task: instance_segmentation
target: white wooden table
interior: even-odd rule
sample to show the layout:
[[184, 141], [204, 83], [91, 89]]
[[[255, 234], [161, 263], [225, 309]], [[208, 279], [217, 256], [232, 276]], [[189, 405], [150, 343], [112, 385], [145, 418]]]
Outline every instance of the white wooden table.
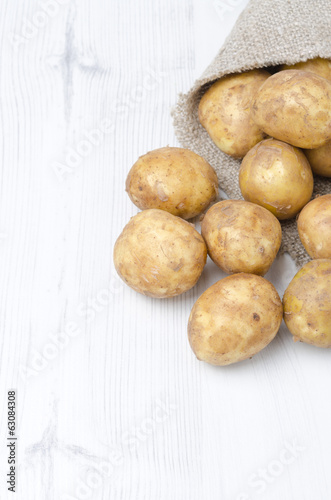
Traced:
[[[1, 402], [0, 497], [24, 500], [313, 500], [328, 500], [331, 495], [330, 454], [331, 445], [330, 352], [294, 342], [284, 325], [271, 345], [251, 360], [220, 369], [197, 361], [188, 344], [186, 332], [187, 319], [194, 302], [205, 289], [224, 275], [209, 261], [197, 288], [175, 299], [159, 301], [143, 297], [126, 287], [115, 275], [112, 260], [113, 245], [123, 226], [137, 211], [123, 189], [127, 172], [140, 154], [165, 145], [177, 145], [169, 112], [179, 92], [187, 91], [219, 49], [247, 0], [76, 0], [2, 0], [0, 11], [1, 32], [0, 85], [1, 115], [0, 234], [0, 368]], [[17, 390], [16, 494], [7, 490], [7, 391]], [[282, 295], [296, 268], [286, 255], [276, 261], [267, 276]]]

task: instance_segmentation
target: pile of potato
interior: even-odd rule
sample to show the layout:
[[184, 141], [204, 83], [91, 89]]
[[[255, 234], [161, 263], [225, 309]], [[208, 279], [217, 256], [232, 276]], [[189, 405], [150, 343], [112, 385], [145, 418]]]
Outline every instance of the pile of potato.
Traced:
[[[311, 200], [313, 190], [314, 174], [331, 177], [331, 61], [319, 58], [289, 67], [284, 66], [272, 75], [263, 69], [224, 77], [213, 84], [202, 97], [199, 106], [199, 120], [218, 148], [229, 155], [242, 159], [239, 175], [239, 184], [244, 200], [225, 200], [214, 203], [218, 195], [218, 183], [215, 171], [202, 157], [186, 149], [167, 147], [152, 151], [139, 158], [127, 176], [126, 189], [130, 198], [142, 211], [130, 220], [115, 243], [114, 262], [120, 277], [133, 289], [145, 295], [160, 298], [172, 297], [188, 291], [196, 284], [203, 270], [208, 253], [213, 262], [231, 276], [220, 280], [204, 292], [195, 303], [189, 317], [188, 330], [189, 342], [198, 359], [217, 365], [227, 365], [251, 357], [270, 343], [277, 333], [283, 318], [294, 339], [322, 347], [331, 347], [331, 193]], [[281, 245], [282, 231], [279, 221], [297, 216], [298, 235], [312, 260], [297, 273], [286, 290], [282, 301], [273, 285], [263, 277], [273, 262]], [[201, 224], [201, 235], [188, 220], [206, 211]]]

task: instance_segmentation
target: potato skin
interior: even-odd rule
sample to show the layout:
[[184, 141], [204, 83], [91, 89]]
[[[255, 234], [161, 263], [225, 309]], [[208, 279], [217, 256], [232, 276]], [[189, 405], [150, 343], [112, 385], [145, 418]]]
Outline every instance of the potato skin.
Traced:
[[206, 160], [189, 150], [175, 147], [164, 147], [150, 152], [140, 157], [130, 170], [126, 182], [126, 190], [132, 202], [142, 210], [154, 208], [163, 210], [185, 219], [189, 219], [203, 212], [218, 195], [218, 181], [216, 173]]
[[255, 125], [250, 115], [251, 105], [257, 91], [260, 87], [270, 75], [266, 70], [253, 70], [244, 73], [227, 76], [219, 80], [211, 86], [203, 96], [199, 104], [199, 121], [206, 130], [217, 147], [227, 154], [237, 158], [241, 158], [257, 143], [263, 139], [265, 135], [259, 127]]
[[310, 164], [312, 170], [315, 174], [326, 177], [331, 177], [331, 142], [328, 142], [327, 144], [319, 148], [308, 150], [303, 150]]
[[[308, 149], [304, 151], [312, 169], [315, 174], [326, 177], [331, 177], [331, 142], [328, 143], [318, 148], [312, 149]], [[319, 58], [311, 59], [305, 62], [300, 62], [291, 66], [284, 65], [282, 69], [300, 69], [314, 73], [330, 81], [331, 81], [331, 61], [327, 59]]]
[[194, 286], [201, 274], [206, 262], [207, 250], [204, 240], [191, 224], [162, 210], [150, 209], [139, 213], [130, 219], [115, 243], [114, 250], [114, 262], [117, 272], [126, 284], [138, 292], [151, 297], [160, 298], [172, 297], [185, 292]]
[[289, 330], [293, 335], [295, 340], [299, 340], [306, 343], [325, 348], [331, 347], [331, 260], [327, 259], [313, 260], [304, 265], [300, 271], [293, 278], [286, 290], [283, 298], [284, 312], [284, 320]]
[[189, 318], [188, 329], [188, 336], [191, 347], [198, 359], [214, 365], [227, 365], [250, 358], [269, 344], [278, 332], [282, 319], [283, 310], [281, 301], [277, 292], [273, 285], [265, 279], [254, 274], [239, 273], [222, 279], [214, 284], [203, 293], [194, 305]]
[[313, 190], [313, 175], [308, 161], [302, 151], [286, 143], [273, 139], [266, 139], [254, 147], [244, 158], [239, 171], [239, 184], [244, 199], [262, 206], [269, 210], [280, 220], [288, 219], [296, 215], [305, 204], [310, 200]]
[[263, 275], [267, 272], [275, 258], [280, 247], [282, 236], [281, 226], [277, 218], [264, 208], [252, 203], [240, 200], [224, 200], [213, 205], [207, 212], [201, 224], [202, 235], [206, 242], [209, 255], [216, 265], [229, 274], [242, 272]]
[[298, 233], [302, 243], [309, 255], [314, 259], [331, 259], [331, 194], [320, 196], [311, 201], [303, 208], [298, 217], [297, 224]]
[[295, 64], [291, 65], [283, 65], [281, 70], [291, 70], [291, 69], [307, 71], [311, 72], [331, 81], [331, 61], [323, 58], [317, 57], [318, 58], [310, 59], [304, 62], [299, 62]]
[[258, 91], [252, 107], [252, 117], [257, 126], [270, 136], [301, 148], [310, 149], [319, 147], [331, 140], [331, 82], [311, 72], [298, 70], [288, 70], [278, 72], [269, 78]]

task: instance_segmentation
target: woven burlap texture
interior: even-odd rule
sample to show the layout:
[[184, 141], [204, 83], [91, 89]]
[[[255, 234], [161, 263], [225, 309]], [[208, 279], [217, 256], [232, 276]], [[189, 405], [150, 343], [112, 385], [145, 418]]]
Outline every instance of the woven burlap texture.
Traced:
[[[241, 14], [219, 53], [187, 94], [180, 94], [176, 107], [172, 111], [176, 136], [183, 147], [190, 149], [205, 158], [216, 169], [220, 187], [230, 199], [241, 199], [238, 178], [240, 162], [223, 153], [216, 147], [198, 120], [198, 105], [201, 97], [214, 81], [227, 74], [242, 72], [250, 69], [277, 66], [285, 63], [290, 64], [318, 57], [331, 59], [331, 0], [252, 0]], [[311, 259], [301, 244], [297, 231], [296, 220], [282, 221], [283, 239], [281, 252], [288, 252], [299, 267]], [[313, 197], [331, 192], [331, 179], [315, 177]]]

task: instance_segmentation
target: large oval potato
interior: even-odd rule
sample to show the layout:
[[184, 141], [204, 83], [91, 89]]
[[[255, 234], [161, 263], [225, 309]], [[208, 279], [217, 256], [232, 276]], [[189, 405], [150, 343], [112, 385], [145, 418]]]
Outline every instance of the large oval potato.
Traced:
[[327, 259], [313, 260], [304, 265], [300, 271], [293, 278], [286, 290], [283, 298], [284, 312], [284, 320], [289, 330], [293, 335], [295, 340], [299, 340], [306, 343], [325, 348], [331, 347], [331, 260]]
[[318, 75], [326, 79], [331, 81], [331, 61], [323, 58], [317, 57], [317, 58], [306, 60], [308, 61], [301, 62], [291, 65], [283, 65], [280, 70], [291, 70], [291, 69], [308, 71]]
[[331, 140], [331, 82], [311, 72], [296, 70], [288, 70], [278, 72], [269, 78], [258, 91], [252, 107], [252, 117], [257, 126], [270, 136], [301, 148], [310, 149], [319, 147]]
[[244, 73], [227, 76], [219, 80], [211, 86], [203, 96], [199, 105], [199, 119], [201, 124], [207, 131], [216, 146], [224, 152], [234, 157], [242, 158], [254, 145], [263, 139], [265, 135], [258, 126], [255, 125], [250, 115], [252, 103], [257, 91], [270, 75], [266, 70], [253, 70]]
[[116, 270], [125, 283], [138, 292], [152, 297], [161, 298], [176, 296], [192, 288], [199, 278], [206, 262], [207, 250], [204, 240], [191, 224], [180, 218], [158, 209], [150, 209], [142, 212], [131, 218], [116, 241], [114, 248], [114, 262]]
[[314, 259], [331, 259], [331, 194], [326, 194], [328, 195], [320, 196], [311, 201], [303, 208], [298, 217], [297, 224], [298, 233], [303, 245], [310, 256]]
[[275, 258], [280, 247], [282, 236], [281, 226], [277, 218], [264, 208], [255, 204], [240, 200], [224, 200], [213, 205], [207, 212], [201, 224], [202, 235], [206, 241], [208, 252], [213, 261], [223, 270], [228, 273], [236, 273], [243, 272], [263, 275], [267, 272]]
[[239, 173], [239, 182], [241, 191], [245, 200], [258, 204], [269, 210], [279, 219], [283, 220], [295, 216], [310, 199], [313, 191], [313, 175], [308, 161], [302, 151], [286, 143], [273, 139], [266, 139], [255, 146], [244, 158]]
[[217, 176], [213, 168], [202, 157], [187, 149], [172, 147], [164, 147], [150, 152], [140, 157], [130, 170], [126, 182], [126, 189], [132, 202], [142, 210], [154, 208], [164, 210], [174, 215], [189, 219], [203, 212], [218, 195], [218, 183]]
[[304, 151], [305, 154], [310, 164], [312, 170], [315, 174], [326, 177], [331, 177], [331, 142], [326, 143], [328, 144], [315, 149], [308, 149]]
[[[331, 142], [328, 143], [318, 148], [312, 149], [308, 149], [304, 151], [307, 157], [313, 172], [318, 175], [327, 177], [331, 177]], [[283, 65], [281, 70], [294, 69], [308, 71], [316, 74], [330, 81], [331, 81], [331, 61], [329, 60], [318, 57], [318, 58], [311, 59], [304, 62], [300, 62], [292, 65]]]
[[264, 278], [252, 274], [240, 273], [222, 279], [214, 284], [203, 293], [194, 305], [189, 318], [188, 329], [189, 342], [198, 359], [214, 365], [228, 365], [251, 357], [269, 344], [278, 332], [282, 319], [283, 312], [281, 300], [274, 286]]

